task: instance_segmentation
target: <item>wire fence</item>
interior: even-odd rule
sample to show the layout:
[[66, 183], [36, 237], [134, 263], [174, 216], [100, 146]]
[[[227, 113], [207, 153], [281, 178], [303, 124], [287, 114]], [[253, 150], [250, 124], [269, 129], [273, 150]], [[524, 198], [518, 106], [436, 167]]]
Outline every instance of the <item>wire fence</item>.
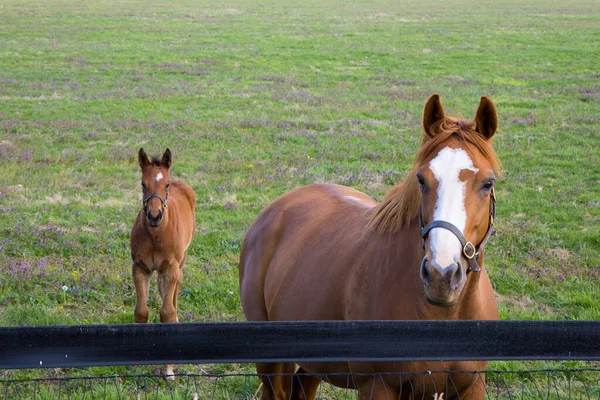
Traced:
[[[162, 375], [122, 375], [0, 380], [0, 399], [165, 399], [259, 399], [261, 389], [260, 376], [255, 374], [177, 374], [173, 380], [167, 379]], [[485, 371], [486, 399], [512, 399], [516, 400], [535, 399], [600, 399], [600, 368], [589, 368], [585, 369], [518, 371]], [[357, 395], [353, 383], [357, 376], [366, 376], [389, 381], [398, 380], [403, 386], [402, 399], [418, 399], [418, 388], [430, 383], [436, 375], [443, 375], [446, 385], [439, 389], [437, 399], [447, 399], [458, 398], [453, 389], [452, 376], [457, 373], [471, 374], [473, 384], [483, 382], [483, 372], [445, 371], [430, 371], [419, 373], [354, 374], [336, 374], [336, 383], [342, 375], [348, 384], [344, 389], [327, 384], [334, 375], [323, 375], [309, 374], [322, 380], [316, 399], [356, 399]], [[290, 377], [297, 384], [302, 381], [296, 375], [277, 375]], [[267, 377], [274, 378], [275, 374]]]

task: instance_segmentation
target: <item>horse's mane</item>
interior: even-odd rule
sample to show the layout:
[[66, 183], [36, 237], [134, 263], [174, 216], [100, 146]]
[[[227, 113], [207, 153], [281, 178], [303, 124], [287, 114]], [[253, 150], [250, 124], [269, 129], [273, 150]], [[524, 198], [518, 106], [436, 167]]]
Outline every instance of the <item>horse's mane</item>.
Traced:
[[151, 162], [149, 163], [153, 166], [160, 167], [162, 166], [162, 160], [157, 156], [152, 156]]
[[491, 141], [477, 132], [474, 120], [467, 120], [450, 117], [444, 117], [443, 119], [435, 123], [431, 127], [433, 137], [424, 132], [421, 138], [420, 148], [413, 163], [413, 166], [404, 180], [391, 188], [380, 203], [372, 209], [369, 219], [369, 226], [382, 233], [398, 231], [403, 225], [408, 223], [417, 216], [421, 197], [417, 176], [417, 170], [425, 160], [440, 144], [453, 137], [465, 143], [467, 148], [474, 147], [490, 162], [493, 169], [497, 174], [501, 174], [501, 165], [491, 145]]

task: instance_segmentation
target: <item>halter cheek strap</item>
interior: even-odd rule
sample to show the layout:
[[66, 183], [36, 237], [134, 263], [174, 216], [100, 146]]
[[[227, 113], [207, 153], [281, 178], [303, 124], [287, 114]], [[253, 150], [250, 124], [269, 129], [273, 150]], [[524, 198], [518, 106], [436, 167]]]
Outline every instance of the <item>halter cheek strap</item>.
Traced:
[[479, 245], [475, 246], [465, 238], [462, 232], [454, 225], [446, 221], [439, 220], [435, 220], [424, 226], [423, 225], [421, 205], [419, 208], [419, 224], [421, 233], [423, 250], [425, 247], [425, 241], [431, 229], [436, 228], [442, 228], [448, 230], [454, 234], [461, 244], [463, 254], [469, 263], [469, 267], [467, 270], [467, 274], [471, 271], [480, 272], [481, 268], [477, 262], [480, 258], [481, 252], [493, 230], [493, 225], [496, 211], [495, 206], [495, 202], [496, 200], [494, 188], [492, 188], [490, 196], [489, 222], [487, 231]]

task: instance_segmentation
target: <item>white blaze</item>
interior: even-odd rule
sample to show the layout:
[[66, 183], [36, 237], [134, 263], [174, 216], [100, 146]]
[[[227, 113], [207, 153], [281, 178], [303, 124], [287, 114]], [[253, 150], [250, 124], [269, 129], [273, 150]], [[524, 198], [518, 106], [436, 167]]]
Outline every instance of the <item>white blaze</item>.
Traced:
[[[437, 197], [437, 202], [432, 219], [446, 221], [453, 224], [463, 233], [466, 224], [465, 191], [466, 182], [462, 182], [459, 177], [461, 171], [467, 169], [477, 174], [478, 170], [473, 164], [467, 152], [461, 149], [444, 148], [428, 165], [438, 182]], [[429, 234], [429, 238], [433, 261], [441, 268], [447, 267], [458, 261], [461, 255], [461, 243], [452, 232], [441, 228], [433, 228]]]
[[154, 178], [155, 182], [158, 182], [163, 179], [163, 177], [162, 173], [158, 173], [155, 178], [155, 180]]

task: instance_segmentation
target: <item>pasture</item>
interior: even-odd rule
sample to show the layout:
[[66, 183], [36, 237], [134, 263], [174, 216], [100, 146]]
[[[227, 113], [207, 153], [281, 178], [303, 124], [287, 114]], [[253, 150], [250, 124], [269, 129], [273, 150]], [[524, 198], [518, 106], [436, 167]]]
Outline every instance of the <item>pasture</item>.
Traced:
[[[243, 321], [239, 295], [237, 266], [242, 238], [255, 216], [272, 199], [297, 186], [321, 181], [349, 185], [378, 199], [409, 170], [418, 144], [424, 102], [433, 93], [440, 93], [447, 114], [473, 118], [479, 98], [485, 94], [495, 101], [501, 127], [493, 142], [506, 172], [497, 184], [497, 233], [486, 246], [486, 266], [497, 295], [502, 319], [600, 319], [600, 67], [600, 6], [594, 1], [453, 0], [442, 2], [333, 1], [211, 0], [202, 2], [116, 1], [5, 0], [0, 9], [0, 326], [133, 323], [135, 302], [129, 244], [130, 231], [142, 201], [137, 153], [140, 147], [159, 156], [168, 146], [174, 155], [171, 176], [189, 183], [197, 195], [196, 230], [186, 263], [178, 317], [181, 322]], [[251, 371], [244, 365], [179, 366], [176, 370], [222, 372]], [[150, 322], [157, 322], [161, 301], [154, 281], [150, 293]], [[157, 372], [154, 367], [125, 368], [98, 368], [98, 373]], [[492, 368], [519, 368], [522, 363], [492, 363]], [[12, 370], [3, 376], [31, 376], [37, 372]], [[66, 371], [45, 371], [61, 377]]]

